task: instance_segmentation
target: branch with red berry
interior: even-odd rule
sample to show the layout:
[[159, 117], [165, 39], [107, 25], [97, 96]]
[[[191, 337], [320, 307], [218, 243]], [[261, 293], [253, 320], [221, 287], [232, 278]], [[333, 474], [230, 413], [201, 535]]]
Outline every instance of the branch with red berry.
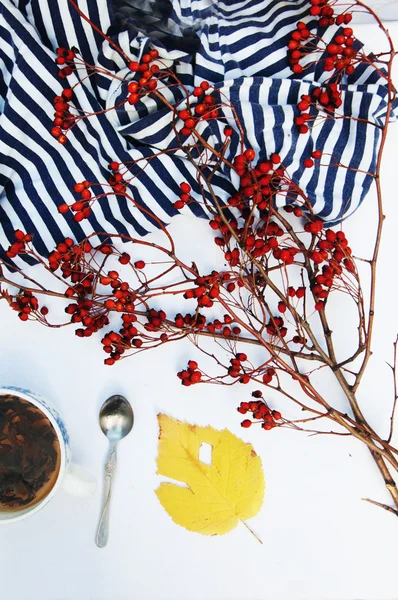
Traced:
[[[340, 118], [341, 82], [360, 61], [373, 66], [385, 77], [389, 97], [384, 124], [381, 128], [381, 144], [374, 176], [377, 191], [379, 215], [372, 258], [368, 262], [371, 274], [369, 287], [364, 290], [350, 243], [342, 230], [325, 229], [323, 222], [315, 215], [307, 195], [293, 180], [277, 152], [259, 161], [253, 148], [245, 148], [242, 128], [233, 106], [206, 81], [189, 93], [172, 70], [160, 61], [155, 48], [142, 56], [141, 62], [132, 61], [120, 51], [136, 78], [128, 84], [125, 103], [134, 104], [147, 95], [162, 101], [170, 111], [172, 126], [180, 145], [162, 152], [183, 150], [185, 158], [195, 169], [200, 197], [183, 180], [174, 207], [182, 211], [188, 203], [201, 203], [211, 215], [209, 224], [214, 233], [214, 242], [226, 267], [202, 271], [197, 260], [188, 265], [179, 257], [174, 240], [159, 218], [146, 209], [165, 236], [164, 246], [136, 237], [98, 232], [78, 243], [68, 237], [45, 259], [36, 253], [30, 234], [18, 230], [3, 262], [1, 294], [22, 321], [35, 320], [48, 327], [75, 326], [77, 337], [89, 337], [103, 330], [104, 363], [111, 366], [130, 355], [188, 337], [204, 355], [213, 359], [218, 373], [208, 375], [197, 360], [192, 360], [177, 374], [184, 387], [206, 383], [229, 385], [254, 383], [257, 389], [237, 407], [245, 429], [257, 422], [267, 432], [281, 427], [320, 433], [354, 436], [368, 447], [394, 503], [382, 507], [398, 516], [398, 492], [394, 478], [398, 468], [398, 450], [392, 445], [393, 415], [390, 435], [386, 441], [374, 430], [362, 412], [357, 393], [370, 356], [374, 317], [376, 268], [383, 224], [380, 167], [395, 90], [391, 80], [391, 66], [395, 51], [387, 30], [375, 16], [389, 43], [391, 53], [383, 58], [385, 72], [380, 69], [378, 56], [371, 60], [356, 44], [352, 28], [347, 26], [327, 45], [301, 21], [291, 36], [287, 51], [294, 74], [319, 60], [330, 77], [310, 95], [302, 95], [295, 122], [301, 134], [306, 134], [312, 125], [311, 109], [322, 111], [326, 119]], [[93, 204], [105, 196], [122, 198], [136, 206], [130, 186], [139, 174], [139, 159], [133, 165], [110, 162], [108, 182], [78, 181], [74, 187], [76, 202], [59, 206], [59, 213], [72, 212], [77, 223], [90, 216]], [[338, 294], [355, 308], [356, 348], [341, 357], [335, 350], [336, 335], [330, 325], [329, 301]], [[233, 128], [226, 124], [222, 146], [213, 149], [197, 130], [200, 123], [219, 118], [221, 108], [229, 109], [241, 134], [240, 151], [231, 163], [225, 158]], [[52, 133], [62, 145], [68, 142], [68, 131], [82, 119], [91, 117], [73, 108], [74, 87], [67, 87], [54, 100], [55, 114]], [[349, 8], [335, 15], [336, 1], [310, 0], [312, 17], [319, 17], [319, 26], [346, 25], [352, 20]], [[214, 174], [225, 164], [235, 172], [241, 182], [224, 206], [211, 186]], [[317, 385], [314, 374], [322, 369], [337, 381], [347, 400], [347, 411], [337, 408]], [[86, 64], [75, 49], [58, 49], [57, 56], [62, 81], [80, 67], [92, 73], [96, 68]], [[169, 85], [179, 85], [185, 97], [180, 106], [173, 106], [161, 91]], [[278, 396], [309, 416], [285, 417], [275, 404]], [[51, 320], [52, 306], [55, 300], [65, 304], [66, 321]], [[309, 170], [322, 159], [324, 153], [316, 149], [302, 163]], [[166, 299], [186, 302], [186, 311], [165, 310]], [[31, 257], [40, 265], [28, 270], [18, 258]], [[312, 429], [314, 423], [325, 421], [334, 429]], [[55, 283], [50, 287], [42, 282], [41, 274]], [[143, 159], [142, 169], [156, 154]], [[93, 241], [99, 235], [102, 241], [96, 246]], [[358, 0], [352, 7], [364, 7]]]

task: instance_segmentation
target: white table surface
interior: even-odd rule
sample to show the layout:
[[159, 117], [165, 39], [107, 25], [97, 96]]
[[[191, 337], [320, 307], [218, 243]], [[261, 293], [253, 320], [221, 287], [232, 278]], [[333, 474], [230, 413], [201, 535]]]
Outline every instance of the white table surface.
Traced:
[[[0, 597], [16, 600], [297, 600], [301, 599], [332, 600], [364, 599], [391, 600], [398, 598], [397, 542], [398, 520], [390, 514], [360, 500], [364, 497], [390, 501], [366, 449], [352, 439], [330, 436], [313, 436], [287, 431], [241, 430], [235, 409], [249, 388], [214, 386], [183, 388], [175, 374], [196, 351], [187, 341], [125, 360], [111, 368], [104, 366], [99, 334], [83, 341], [74, 336], [72, 328], [50, 330], [33, 323], [22, 323], [1, 301], [0, 385], [14, 384], [40, 391], [52, 400], [65, 419], [70, 432], [75, 460], [101, 478], [107, 443], [98, 426], [98, 409], [110, 394], [121, 393], [131, 401], [137, 419], [132, 433], [120, 446], [118, 476], [111, 516], [111, 535], [108, 547], [100, 550], [93, 544], [100, 503], [100, 488], [93, 497], [76, 499], [61, 491], [41, 512], [25, 521], [0, 527]], [[209, 537], [191, 533], [173, 523], [153, 493], [160, 482], [156, 469], [158, 411], [196, 424], [227, 428], [252, 444], [262, 459], [267, 488], [263, 509], [249, 524], [264, 541], [262, 547], [242, 525], [223, 537]], [[391, 360], [393, 339], [398, 328], [396, 266], [398, 216], [396, 190], [398, 140], [397, 125], [393, 125], [387, 147], [384, 171], [386, 225], [380, 265], [374, 356], [361, 393], [367, 414], [379, 431], [387, 431], [392, 381], [385, 360]], [[212, 265], [212, 234], [206, 222], [178, 217], [169, 229], [182, 247], [191, 244], [184, 257], [196, 258], [201, 252], [205, 264]], [[370, 194], [358, 212], [343, 227], [357, 255], [363, 255], [370, 247], [368, 235], [375, 218], [374, 194]], [[377, 39], [376, 29], [361, 25], [357, 36], [369, 41]], [[391, 32], [398, 41], [398, 23], [391, 23]], [[336, 305], [335, 311], [344, 326], [344, 316]]]

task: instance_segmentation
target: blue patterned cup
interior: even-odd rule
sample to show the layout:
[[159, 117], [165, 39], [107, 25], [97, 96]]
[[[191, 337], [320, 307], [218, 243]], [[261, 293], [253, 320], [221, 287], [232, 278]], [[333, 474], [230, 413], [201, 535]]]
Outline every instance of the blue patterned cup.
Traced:
[[83, 496], [93, 494], [96, 488], [96, 482], [93, 476], [85, 470], [71, 462], [71, 452], [69, 436], [63, 421], [58, 413], [41, 394], [25, 389], [13, 386], [7, 387], [0, 387], [0, 403], [3, 396], [7, 396], [11, 395], [22, 399], [30, 403], [39, 409], [49, 420], [54, 428], [59, 442], [60, 452], [60, 467], [57, 479], [54, 485], [47, 495], [36, 504], [17, 511], [13, 510], [8, 511], [4, 510], [0, 510], [0, 524], [18, 521], [36, 513], [44, 507], [55, 495], [61, 487], [71, 494], [78, 496]]

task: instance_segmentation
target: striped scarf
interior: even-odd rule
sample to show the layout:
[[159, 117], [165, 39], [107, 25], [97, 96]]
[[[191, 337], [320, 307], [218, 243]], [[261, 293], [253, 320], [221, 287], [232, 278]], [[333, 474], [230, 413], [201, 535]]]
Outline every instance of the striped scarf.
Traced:
[[[178, 145], [171, 124], [171, 111], [149, 95], [133, 107], [125, 103], [121, 108], [84, 119], [68, 133], [68, 141], [63, 147], [50, 133], [54, 113], [53, 98], [61, 93], [65, 84], [57, 77], [56, 47], [77, 47], [85, 60], [125, 79], [124, 83], [107, 75], [94, 74], [75, 89], [74, 105], [89, 113], [102, 111], [126, 98], [128, 79], [132, 77], [123, 58], [75, 12], [66, 0], [1, 0], [0, 12], [0, 248], [7, 248], [14, 240], [13, 232], [16, 228], [34, 234], [35, 249], [46, 256], [56, 243], [68, 236], [79, 241], [96, 230], [141, 237], [158, 225], [140, 206], [155, 214], [166, 225], [178, 212], [173, 206], [179, 195], [179, 184], [185, 180], [191, 185], [194, 197], [200, 198], [195, 169], [180, 150], [151, 159], [145, 166], [131, 162]], [[314, 65], [298, 76], [293, 74], [287, 61], [287, 43], [298, 20], [315, 27], [308, 1], [266, 0], [123, 0], [80, 0], [79, 8], [135, 61], [150, 48], [157, 48], [161, 59], [171, 66], [185, 87], [190, 91], [203, 80], [209, 81], [234, 107], [243, 126], [246, 146], [254, 149], [261, 161], [274, 152], [279, 154], [291, 177], [306, 192], [316, 214], [329, 224], [335, 224], [355, 211], [369, 190], [372, 180], [366, 173], [374, 170], [377, 150], [386, 107], [386, 84], [372, 66], [360, 65], [343, 82], [343, 103], [338, 112], [357, 119], [323, 120], [306, 135], [299, 135], [294, 122], [301, 94], [309, 94], [329, 77], [320, 64]], [[122, 197], [110, 195], [94, 204], [90, 218], [79, 223], [75, 222], [72, 214], [60, 215], [56, 207], [76, 200], [73, 188], [75, 182], [84, 180], [105, 184], [109, 176], [108, 164], [112, 161], [132, 163], [131, 172], [137, 175], [130, 188], [137, 208]], [[226, 120], [234, 129], [226, 158], [232, 159], [239, 150], [239, 135], [230, 109], [224, 108], [219, 119], [200, 124], [200, 134], [215, 148], [222, 145]], [[211, 183], [222, 203], [238, 188], [238, 175], [223, 164]], [[340, 163], [358, 170], [339, 169], [334, 166], [305, 169], [302, 162], [315, 148], [327, 153], [332, 164]], [[170, 103], [184, 105], [185, 97], [177, 86], [163, 92]], [[199, 217], [208, 216], [200, 204], [193, 203], [182, 210]], [[339, 28], [334, 25], [322, 33], [325, 42], [331, 41]], [[67, 86], [72, 86], [87, 73], [81, 70], [68, 77]]]

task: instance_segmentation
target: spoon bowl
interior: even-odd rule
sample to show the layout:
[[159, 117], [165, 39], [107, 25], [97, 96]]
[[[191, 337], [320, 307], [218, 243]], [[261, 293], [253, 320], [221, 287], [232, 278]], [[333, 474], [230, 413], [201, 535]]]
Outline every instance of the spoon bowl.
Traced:
[[131, 405], [123, 396], [117, 395], [113, 395], [105, 401], [101, 408], [99, 419], [101, 429], [109, 440], [115, 442], [119, 441], [129, 434], [134, 424], [134, 414]]

